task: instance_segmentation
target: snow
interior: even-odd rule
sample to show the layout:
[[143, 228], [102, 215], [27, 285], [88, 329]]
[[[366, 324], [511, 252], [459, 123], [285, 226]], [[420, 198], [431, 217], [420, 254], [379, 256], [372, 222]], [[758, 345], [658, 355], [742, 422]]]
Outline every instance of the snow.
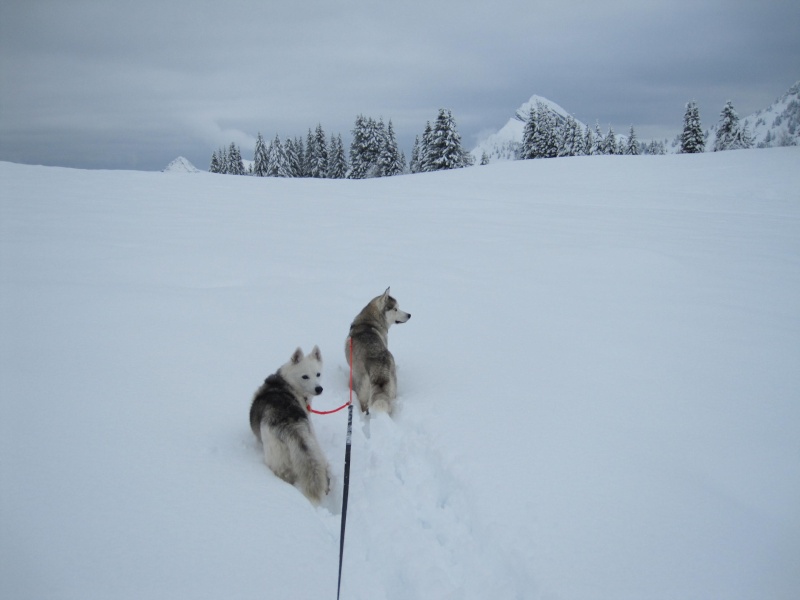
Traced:
[[513, 598], [560, 600], [795, 598], [800, 587], [800, 369], [800, 147], [687, 155], [571, 158], [501, 163], [459, 170], [361, 181], [285, 179], [62, 169], [0, 163], [0, 398], [0, 598], [332, 598], [336, 587], [346, 412], [312, 418], [335, 475], [332, 494], [317, 508], [267, 469], [247, 420], [252, 392], [298, 347], [320, 346], [326, 363], [318, 410], [339, 406], [348, 396], [344, 340], [355, 313], [388, 286], [413, 318], [391, 330], [390, 344], [398, 365], [399, 407], [396, 418], [355, 416], [342, 599]]

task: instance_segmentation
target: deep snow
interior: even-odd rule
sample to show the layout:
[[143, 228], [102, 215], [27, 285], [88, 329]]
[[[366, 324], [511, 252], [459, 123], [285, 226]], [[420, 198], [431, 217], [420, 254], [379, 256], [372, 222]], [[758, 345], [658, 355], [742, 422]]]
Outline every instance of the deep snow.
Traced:
[[335, 594], [346, 413], [312, 418], [337, 480], [324, 506], [317, 508], [266, 469], [246, 418], [252, 393], [295, 349], [319, 344], [325, 360], [324, 393], [314, 401], [322, 409], [340, 405], [348, 396], [343, 344], [351, 318], [388, 285], [412, 319], [389, 334], [398, 367], [400, 406], [396, 419], [356, 417], [342, 596], [346, 599], [476, 598], [593, 599], [795, 599], [800, 580], [800, 148], [785, 148], [683, 156], [593, 157], [514, 162], [454, 171], [363, 181], [285, 180], [199, 174], [83, 171], [0, 163], [0, 400], [0, 598], [332, 598]]

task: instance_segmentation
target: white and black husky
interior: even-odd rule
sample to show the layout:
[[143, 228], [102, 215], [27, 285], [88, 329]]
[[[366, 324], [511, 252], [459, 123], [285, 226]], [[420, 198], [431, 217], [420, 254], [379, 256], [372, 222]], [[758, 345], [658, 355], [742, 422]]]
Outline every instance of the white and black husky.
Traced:
[[277, 476], [298, 487], [314, 504], [319, 504], [322, 498], [329, 490], [329, 467], [317, 440], [309, 417], [308, 408], [311, 396], [322, 394], [321, 382], [322, 360], [320, 349], [316, 345], [311, 353], [305, 357], [300, 347], [293, 353], [290, 360], [266, 379], [264, 383], [255, 393], [250, 410], [250, 422], [252, 431], [262, 444], [266, 464]]
[[345, 347], [348, 365], [351, 361], [351, 352], [350, 343], [352, 339], [352, 362], [353, 386], [362, 410], [368, 413], [374, 409], [392, 414], [396, 397], [396, 370], [394, 358], [388, 348], [388, 331], [391, 324], [408, 322], [411, 315], [399, 309], [397, 301], [390, 294], [388, 287], [384, 293], [370, 301], [352, 322]]

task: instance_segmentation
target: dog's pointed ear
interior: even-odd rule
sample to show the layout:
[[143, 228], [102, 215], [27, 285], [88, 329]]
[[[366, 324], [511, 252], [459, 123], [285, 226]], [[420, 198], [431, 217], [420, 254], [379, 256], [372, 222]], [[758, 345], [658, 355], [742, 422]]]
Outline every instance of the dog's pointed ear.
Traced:
[[322, 358], [320, 349], [316, 344], [309, 355], [313, 357], [313, 358], [320, 362], [322, 362]]
[[299, 346], [292, 355], [291, 358], [291, 363], [294, 364], [298, 364], [303, 360], [304, 356], [302, 349]]
[[390, 287], [387, 287], [387, 288], [383, 295], [383, 299], [386, 300], [390, 295]]

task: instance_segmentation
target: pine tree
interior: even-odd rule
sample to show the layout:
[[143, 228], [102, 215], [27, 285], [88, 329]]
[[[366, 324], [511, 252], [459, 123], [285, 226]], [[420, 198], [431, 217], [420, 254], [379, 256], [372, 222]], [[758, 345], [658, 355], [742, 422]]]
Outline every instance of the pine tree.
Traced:
[[433, 170], [440, 170], [460, 168], [466, 166], [467, 162], [455, 121], [450, 110], [441, 108], [432, 132], [429, 154], [430, 164]]
[[307, 163], [303, 141], [301, 137], [295, 137], [294, 142], [294, 146], [297, 157], [295, 175], [297, 177], [308, 177]]
[[329, 164], [328, 177], [334, 179], [344, 179], [347, 175], [348, 167], [341, 135], [335, 137], [331, 137], [329, 156]]
[[392, 122], [390, 119], [388, 126], [385, 130], [385, 135], [382, 126], [382, 120], [379, 124], [379, 130], [382, 134], [382, 146], [379, 159], [380, 171], [382, 176], [393, 176], [401, 174], [405, 171], [404, 159], [401, 158], [393, 128]]
[[534, 138], [537, 128], [537, 115], [536, 108], [532, 105], [531, 105], [528, 116], [523, 131], [520, 153], [520, 159], [526, 160], [529, 159], [537, 158]]
[[367, 119], [362, 115], [357, 115], [352, 133], [353, 137], [350, 148], [350, 163], [351, 167], [350, 174], [350, 178], [355, 179], [362, 179], [367, 177], [367, 173], [369, 169], [369, 159], [367, 155], [368, 151], [367, 146], [369, 134], [367, 130]]
[[286, 156], [286, 160], [290, 177], [299, 177], [301, 170], [298, 157], [295, 140], [287, 138], [283, 145]]
[[430, 121], [428, 121], [424, 130], [420, 150], [419, 162], [420, 168], [420, 172], [429, 172], [434, 170], [431, 158], [432, 154], [431, 154], [433, 131]]
[[585, 155], [591, 155], [595, 153], [596, 146], [595, 142], [595, 138], [591, 129], [587, 124], [585, 131], [583, 139], [584, 141], [583, 146]]
[[220, 147], [217, 152], [218, 168], [217, 173], [222, 174], [228, 174], [228, 155], [227, 151], [224, 147]]
[[739, 118], [731, 102], [729, 100], [723, 109], [719, 126], [716, 135], [714, 151], [719, 151], [751, 148], [752, 142], [747, 126], [740, 127], [739, 122]]
[[236, 175], [245, 175], [245, 170], [240, 150], [232, 141], [228, 151], [228, 168], [227, 172]]
[[409, 164], [409, 169], [411, 173], [416, 173], [420, 172], [420, 145], [419, 136], [415, 136], [414, 144], [412, 148], [410, 166]]
[[584, 154], [584, 143], [580, 128], [576, 120], [570, 114], [563, 122], [559, 128], [560, 132], [557, 137], [558, 141], [558, 156], [562, 157], [577, 156]]
[[220, 168], [218, 159], [216, 151], [212, 152], [212, 156], [209, 168], [209, 173], [219, 173], [219, 168]]
[[277, 134], [269, 146], [267, 173], [270, 177], [292, 177], [292, 170], [283, 144]]
[[695, 101], [687, 102], [684, 118], [683, 131], [681, 135], [681, 153], [704, 153], [705, 141], [700, 121], [699, 110]]
[[612, 127], [609, 127], [607, 134], [603, 140], [603, 154], [610, 155], [614, 155], [618, 153], [617, 139]]
[[307, 146], [307, 159], [309, 162], [309, 175], [314, 178], [323, 178], [327, 177], [328, 171], [328, 145], [326, 140], [326, 136], [320, 124], [318, 124], [313, 135], [309, 132], [309, 142]]
[[267, 150], [261, 133], [259, 131], [257, 137], [254, 154], [253, 175], [260, 177], [266, 176], [267, 172], [267, 167], [268, 161]]
[[640, 147], [635, 132], [634, 127], [631, 125], [627, 142], [625, 146], [624, 153], [627, 155], [640, 155]]

